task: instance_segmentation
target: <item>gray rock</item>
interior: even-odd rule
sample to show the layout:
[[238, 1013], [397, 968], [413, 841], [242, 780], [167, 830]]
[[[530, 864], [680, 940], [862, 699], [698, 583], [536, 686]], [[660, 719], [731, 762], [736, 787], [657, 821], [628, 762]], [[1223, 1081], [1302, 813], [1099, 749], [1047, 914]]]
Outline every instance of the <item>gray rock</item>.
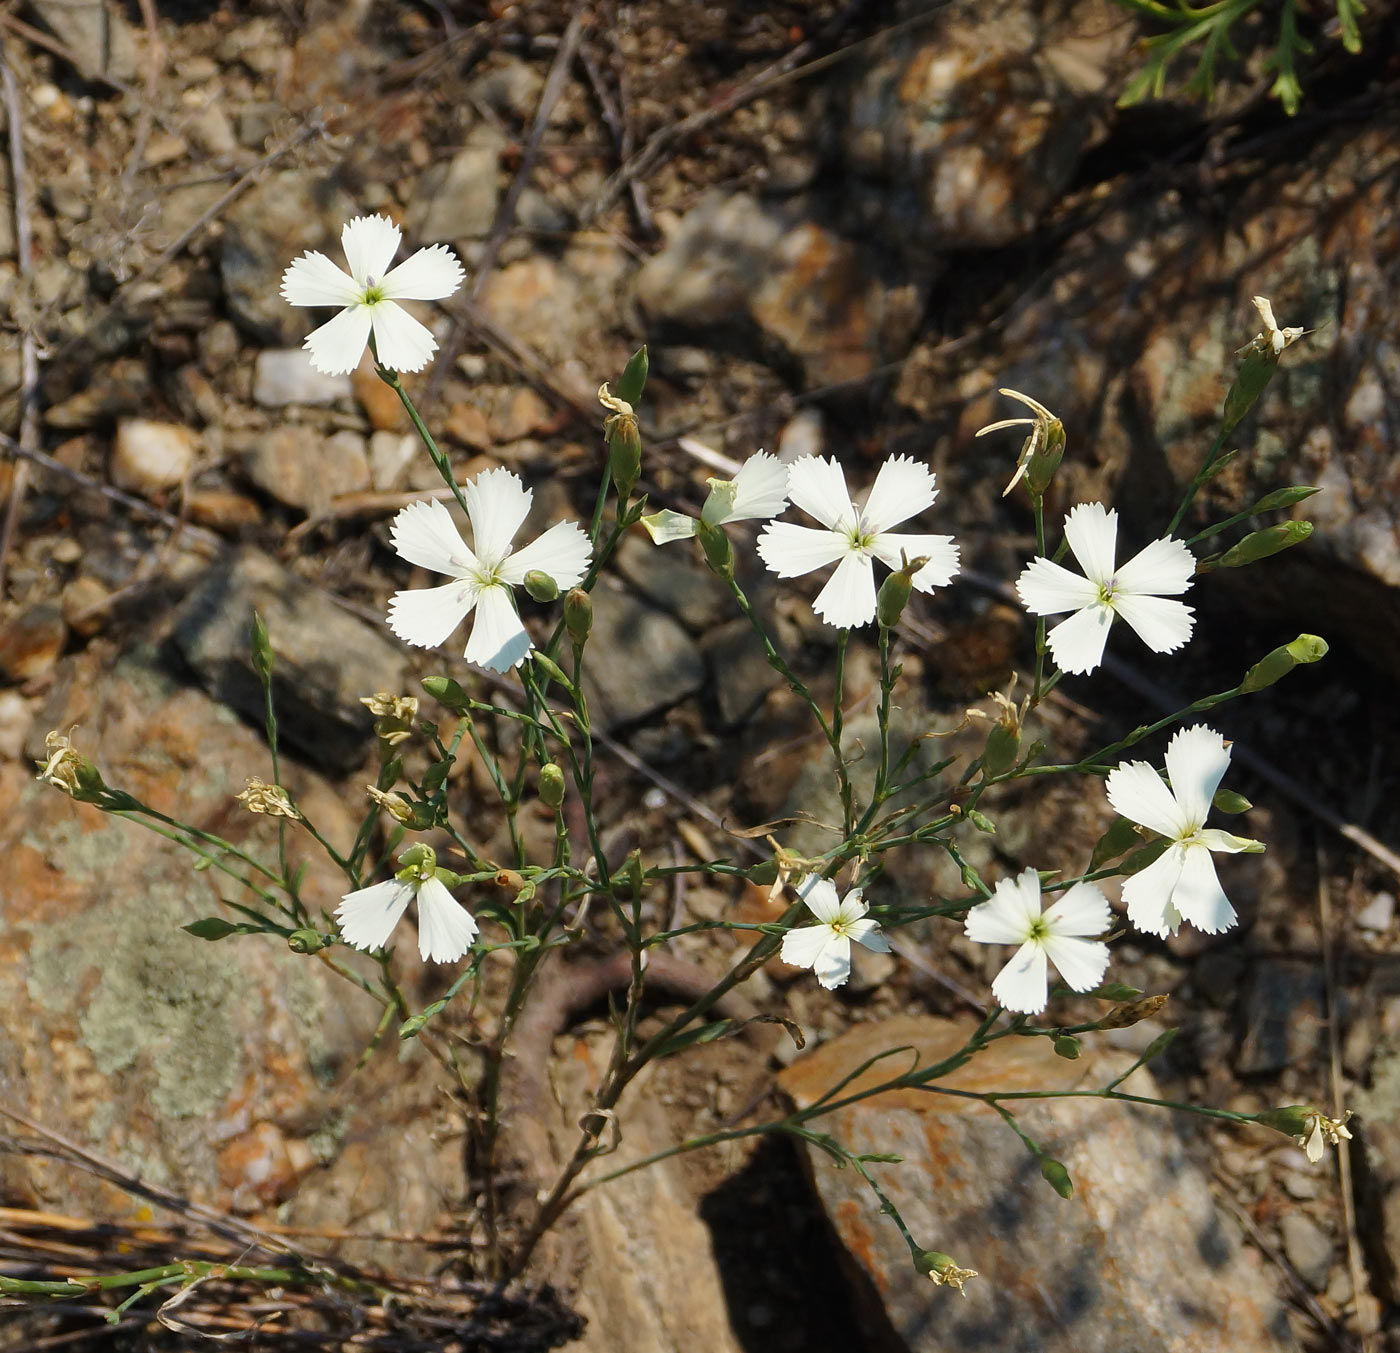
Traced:
[[60, 38], [77, 59], [80, 73], [84, 75], [105, 74], [122, 81], [132, 80], [140, 68], [140, 58], [134, 30], [117, 7], [102, 0], [31, 0], [31, 7], [43, 23]]
[[1359, 928], [1375, 933], [1382, 934], [1388, 931], [1393, 923], [1396, 909], [1396, 899], [1393, 894], [1386, 892], [1378, 892], [1366, 906], [1356, 916], [1356, 923]]
[[405, 657], [386, 629], [374, 627], [342, 610], [328, 597], [257, 552], [246, 551], [213, 567], [182, 605], [176, 617], [173, 638], [177, 651], [209, 692], [261, 728], [263, 721], [263, 695], [249, 655], [253, 611], [263, 616], [276, 657], [273, 681], [282, 738], [314, 765], [339, 773], [358, 766], [372, 748], [372, 718], [359, 699], [378, 690], [396, 690], [404, 683]]
[[430, 167], [420, 179], [410, 211], [415, 237], [425, 243], [444, 242], [465, 238], [479, 238], [487, 235], [495, 216], [500, 198], [499, 161], [505, 138], [494, 128], [482, 123], [471, 132], [464, 147], [448, 162]]
[[707, 632], [701, 641], [701, 648], [710, 672], [722, 721], [726, 727], [733, 728], [745, 722], [759, 707], [769, 692], [784, 680], [769, 662], [764, 648], [747, 619], [741, 616]]
[[[812, 1121], [854, 1151], [902, 1155], [903, 1164], [871, 1166], [920, 1245], [950, 1254], [960, 1266], [978, 1271], [963, 1296], [935, 1286], [911, 1264], [908, 1248], [857, 1171], [837, 1168], [823, 1153], [808, 1147], [816, 1187], [838, 1236], [868, 1278], [895, 1333], [912, 1353], [977, 1353], [1199, 1353], [1228, 1348], [1234, 1353], [1278, 1353], [1293, 1348], [1284, 1309], [1255, 1253], [1243, 1248], [1212, 1202], [1205, 1177], [1189, 1159], [1165, 1114], [1087, 1099], [1028, 1101], [1015, 1106], [1020, 1126], [1067, 1169], [1077, 1188], [1072, 1200], [1061, 1199], [1042, 1178], [1036, 1161], [990, 1111], [973, 1101], [909, 1090], [867, 1100]], [[975, 1024], [921, 1016], [897, 1016], [852, 1030], [797, 1061], [779, 1079], [797, 1105], [808, 1105], [877, 1052], [909, 1044], [927, 1066], [959, 1049]], [[1132, 1065], [1128, 1055], [1090, 1046], [1075, 1063], [1056, 1058], [1044, 1039], [1007, 1039], [939, 1083], [955, 1088], [990, 1090], [1073, 1088], [1101, 1083]], [[1131, 1092], [1154, 1094], [1150, 1074], [1140, 1070], [1126, 1083]], [[894, 1074], [888, 1061], [861, 1077], [846, 1092]]]
[[243, 467], [250, 480], [276, 500], [312, 515], [325, 509], [336, 495], [366, 490], [371, 483], [365, 438], [347, 429], [325, 438], [315, 429], [296, 424], [282, 424], [268, 430], [243, 457]]
[[1319, 1046], [1325, 1019], [1325, 980], [1321, 967], [1296, 961], [1265, 959], [1257, 961], [1245, 1001], [1245, 1027], [1235, 1066], [1244, 1074], [1275, 1072], [1310, 1056]]
[[312, 367], [310, 354], [302, 349], [271, 349], [259, 352], [255, 364], [253, 395], [256, 402], [265, 407], [279, 408], [294, 404], [318, 405], [352, 397], [352, 387], [349, 375], [328, 375]]
[[1315, 1291], [1323, 1291], [1327, 1286], [1333, 1255], [1332, 1241], [1310, 1215], [1300, 1210], [1293, 1210], [1283, 1216], [1280, 1227], [1284, 1253], [1303, 1281]]
[[691, 631], [702, 634], [734, 616], [737, 608], [728, 586], [710, 571], [699, 556], [699, 545], [680, 541], [660, 548], [649, 539], [635, 530], [622, 539], [612, 564], [636, 591], [674, 616]]
[[594, 623], [586, 651], [585, 688], [593, 721], [606, 731], [642, 720], [701, 690], [706, 670], [696, 643], [675, 619], [630, 592], [611, 584], [605, 577], [593, 593]]

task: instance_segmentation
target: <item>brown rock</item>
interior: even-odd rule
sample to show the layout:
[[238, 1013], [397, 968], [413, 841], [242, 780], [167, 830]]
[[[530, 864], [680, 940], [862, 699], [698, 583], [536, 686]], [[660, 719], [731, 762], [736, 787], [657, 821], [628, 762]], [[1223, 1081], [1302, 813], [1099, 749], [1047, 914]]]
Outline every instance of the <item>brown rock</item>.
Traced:
[[538, 432], [554, 431], [558, 424], [558, 420], [552, 407], [531, 387], [518, 387], [503, 392], [494, 402], [489, 418], [490, 434], [496, 443], [514, 442]]
[[484, 450], [493, 444], [492, 434], [485, 415], [476, 405], [463, 402], [453, 405], [443, 426], [446, 433], [462, 444], [473, 449]]
[[[1001, 1353], [1165, 1353], [1277, 1353], [1293, 1347], [1282, 1305], [1252, 1252], [1244, 1251], [1213, 1205], [1203, 1173], [1191, 1163], [1163, 1113], [1089, 1099], [1028, 1100], [1013, 1105], [1021, 1129], [1066, 1168], [1076, 1187], [1073, 1199], [1061, 1199], [1042, 1178], [1036, 1160], [989, 1108], [973, 1100], [908, 1089], [880, 1095], [814, 1120], [813, 1125], [859, 1153], [898, 1153], [904, 1163], [872, 1166], [919, 1245], [951, 1254], [960, 1266], [977, 1270], [963, 1297], [934, 1285], [913, 1266], [906, 1244], [854, 1169], [837, 1170], [825, 1155], [809, 1148], [816, 1185], [840, 1239], [873, 1286], [896, 1333], [913, 1353], [953, 1348]], [[779, 1081], [799, 1107], [808, 1105], [878, 1052], [908, 1045], [928, 1067], [958, 1051], [975, 1025], [921, 1016], [899, 1016], [856, 1028], [789, 1066]], [[935, 1083], [950, 1089], [1007, 1090], [1096, 1088], [1132, 1064], [1125, 1055], [1090, 1045], [1078, 1062], [1057, 1058], [1045, 1039], [1004, 1039]], [[878, 1083], [910, 1065], [907, 1054], [867, 1070], [842, 1093]], [[1155, 1094], [1150, 1075], [1140, 1069], [1126, 1084], [1130, 1093]]]
[[0, 674], [13, 683], [22, 684], [46, 677], [53, 671], [67, 638], [67, 627], [60, 609], [48, 604], [38, 604], [25, 609], [0, 627]]
[[[397, 393], [376, 374], [367, 355], [365, 361], [350, 375], [355, 398], [360, 405], [374, 431], [408, 430], [410, 421]], [[411, 378], [407, 378], [404, 383], [412, 396]]]
[[61, 599], [62, 616], [69, 628], [80, 637], [89, 638], [100, 632], [110, 617], [110, 591], [98, 580], [87, 574], [75, 578], [65, 586]]
[[221, 533], [234, 534], [247, 527], [253, 526], [261, 519], [262, 511], [258, 503], [246, 495], [230, 490], [212, 488], [193, 491], [186, 499], [186, 508], [192, 521]]
[[109, 465], [109, 473], [113, 483], [124, 490], [150, 497], [179, 485], [192, 470], [197, 453], [198, 439], [192, 429], [182, 425], [128, 417], [118, 424]]

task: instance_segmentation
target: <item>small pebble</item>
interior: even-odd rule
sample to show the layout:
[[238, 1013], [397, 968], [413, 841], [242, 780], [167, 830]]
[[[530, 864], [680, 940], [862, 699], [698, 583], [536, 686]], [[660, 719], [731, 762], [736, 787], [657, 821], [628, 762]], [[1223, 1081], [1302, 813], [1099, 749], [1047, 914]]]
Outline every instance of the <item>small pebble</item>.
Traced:
[[1396, 898], [1388, 892], [1378, 892], [1356, 917], [1356, 923], [1359, 928], [1378, 934], [1382, 934], [1388, 931], [1394, 922], [1396, 906]]
[[197, 451], [197, 436], [191, 429], [182, 425], [129, 417], [119, 423], [109, 464], [111, 481], [120, 489], [150, 497], [179, 485], [193, 468]]
[[63, 649], [67, 636], [67, 627], [58, 608], [48, 604], [39, 604], [24, 610], [0, 627], [0, 673], [12, 683], [19, 684], [35, 681], [51, 673]]
[[295, 404], [329, 404], [351, 396], [352, 388], [349, 375], [327, 375], [312, 367], [310, 353], [300, 349], [268, 349], [258, 353], [255, 364], [253, 395], [259, 406], [279, 408]]
[[65, 586], [61, 599], [61, 614], [70, 629], [80, 637], [89, 638], [100, 632], [110, 617], [110, 591], [96, 578], [85, 575], [74, 579]]
[[0, 759], [17, 760], [22, 759], [26, 741], [34, 719], [34, 713], [30, 702], [17, 690], [0, 691]]
[[1326, 1288], [1332, 1260], [1332, 1245], [1330, 1239], [1307, 1213], [1296, 1210], [1284, 1215], [1280, 1228], [1285, 1256], [1305, 1283], [1316, 1292]]

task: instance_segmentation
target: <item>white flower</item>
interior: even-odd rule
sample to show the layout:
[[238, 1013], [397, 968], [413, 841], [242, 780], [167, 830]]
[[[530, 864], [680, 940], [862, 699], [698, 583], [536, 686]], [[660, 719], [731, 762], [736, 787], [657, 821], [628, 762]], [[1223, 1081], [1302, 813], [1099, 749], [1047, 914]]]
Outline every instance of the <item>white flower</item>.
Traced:
[[1271, 349], [1276, 356], [1306, 332], [1303, 327], [1291, 327], [1280, 329], [1276, 322], [1270, 299], [1256, 295], [1252, 300], [1265, 327], [1264, 332], [1256, 336], [1254, 342], [1262, 349]]
[[413, 502], [397, 514], [390, 531], [397, 554], [410, 562], [453, 578], [454, 582], [431, 588], [399, 591], [390, 600], [388, 623], [395, 634], [412, 645], [436, 648], [475, 608], [475, 617], [464, 655], [468, 661], [500, 673], [518, 665], [534, 646], [514, 606], [511, 591], [533, 570], [549, 575], [563, 592], [579, 583], [587, 570], [591, 547], [585, 532], [574, 522], [557, 523], [532, 543], [514, 551], [511, 543], [531, 507], [532, 493], [513, 472], [500, 468], [486, 471], [463, 487], [476, 550], [467, 547], [444, 504], [435, 500]]
[[890, 947], [877, 922], [866, 918], [867, 906], [863, 901], [860, 889], [854, 889], [839, 901], [834, 883], [815, 875], [810, 875], [796, 883], [796, 891], [820, 924], [790, 931], [785, 935], [780, 954], [782, 961], [795, 966], [812, 968], [823, 988], [832, 989], [846, 983], [851, 971], [850, 944], [852, 940], [875, 952], [888, 952]]
[[1203, 826], [1230, 758], [1229, 744], [1216, 732], [1201, 724], [1176, 732], [1168, 746], [1165, 759], [1170, 790], [1152, 766], [1142, 761], [1124, 763], [1109, 774], [1106, 787], [1109, 802], [1120, 815], [1157, 833], [1169, 843], [1162, 856], [1124, 882], [1122, 892], [1131, 922], [1139, 929], [1162, 937], [1176, 933], [1183, 919], [1206, 933], [1218, 933], [1236, 924], [1236, 914], [1219, 883], [1210, 853], [1262, 853], [1263, 844]]
[[1053, 961], [1062, 979], [1075, 991], [1087, 991], [1099, 985], [1109, 962], [1108, 945], [1092, 937], [1106, 933], [1111, 923], [1111, 909], [1100, 889], [1086, 882], [1074, 885], [1042, 912], [1041, 884], [1037, 870], [1028, 867], [1016, 880], [1001, 879], [990, 899], [971, 908], [965, 920], [966, 937], [981, 944], [1015, 944], [1020, 946], [992, 983], [993, 994], [1003, 1008], [1032, 1015], [1044, 1011], [1048, 998], [1047, 960]]
[[1194, 624], [1192, 607], [1168, 598], [1187, 590], [1195, 569], [1195, 558], [1183, 542], [1169, 537], [1154, 541], [1123, 565], [1115, 569], [1117, 514], [1099, 503], [1079, 504], [1066, 515], [1064, 529], [1069, 548], [1086, 575], [1082, 577], [1045, 557], [1037, 557], [1024, 569], [1015, 586], [1026, 609], [1040, 616], [1075, 612], [1048, 632], [1048, 646], [1057, 665], [1068, 673], [1085, 674], [1095, 669], [1102, 660], [1108, 632], [1116, 616], [1121, 616], [1153, 652], [1174, 652], [1189, 639]]
[[958, 570], [958, 548], [949, 536], [895, 533], [888, 529], [926, 510], [937, 496], [934, 473], [908, 457], [892, 457], [882, 466], [862, 507], [857, 509], [850, 498], [841, 466], [834, 460], [808, 455], [796, 460], [789, 469], [787, 490], [792, 502], [822, 523], [824, 530], [773, 521], [763, 530], [757, 549], [769, 569], [782, 578], [801, 576], [836, 561], [836, 570], [814, 602], [814, 610], [830, 625], [842, 628], [867, 624], [875, 617], [877, 600], [872, 558], [897, 571], [908, 560], [924, 557], [929, 561], [914, 575], [913, 586], [926, 592], [949, 581]]
[[[739, 520], [758, 519], [766, 520], [780, 514], [787, 506], [788, 469], [776, 456], [760, 451], [746, 461], [733, 480], [709, 478], [710, 492], [701, 510], [701, 518], [707, 525], [719, 526]], [[669, 510], [664, 510], [640, 519], [657, 545], [694, 537], [697, 527], [696, 518]]]
[[417, 899], [420, 956], [427, 962], [455, 962], [468, 950], [479, 930], [476, 921], [452, 895], [436, 873], [434, 853], [422, 847], [414, 847], [402, 857], [401, 863], [417, 852], [419, 858], [392, 879], [345, 894], [335, 914], [345, 941], [357, 950], [382, 949], [411, 900]]
[[312, 332], [303, 343], [316, 369], [329, 374], [346, 374], [357, 367], [372, 330], [380, 365], [394, 371], [418, 372], [438, 347], [432, 332], [395, 303], [401, 300], [440, 300], [452, 294], [463, 280], [463, 270], [453, 253], [442, 244], [421, 249], [396, 267], [389, 268], [401, 241], [400, 229], [383, 216], [362, 216], [349, 221], [342, 229], [342, 245], [349, 268], [349, 276], [321, 252], [309, 252], [296, 259], [284, 272], [281, 287], [282, 298], [294, 306], [342, 307], [341, 313]]
[[1350, 1110], [1345, 1111], [1342, 1119], [1334, 1120], [1316, 1110], [1311, 1110], [1305, 1120], [1304, 1129], [1295, 1139], [1304, 1149], [1310, 1162], [1315, 1163], [1321, 1159], [1327, 1144], [1339, 1147], [1342, 1139], [1350, 1140], [1352, 1135], [1345, 1125], [1352, 1115]]

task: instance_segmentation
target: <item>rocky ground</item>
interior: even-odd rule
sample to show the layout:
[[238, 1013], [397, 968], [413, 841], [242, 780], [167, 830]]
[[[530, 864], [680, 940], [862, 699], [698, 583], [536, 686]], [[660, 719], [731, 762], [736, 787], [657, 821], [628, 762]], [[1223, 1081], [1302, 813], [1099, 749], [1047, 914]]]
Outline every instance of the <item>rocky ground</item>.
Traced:
[[[1009, 411], [998, 386], [1027, 390], [1061, 415], [1070, 439], [1053, 506], [1110, 500], [1136, 539], [1159, 532], [1213, 429], [1236, 349], [1259, 328], [1248, 298], [1269, 295], [1283, 323], [1307, 325], [1196, 513], [1197, 530], [1286, 483], [1316, 483], [1311, 542], [1270, 562], [1200, 580], [1196, 640], [1168, 664], [1127, 643], [1095, 679], [1066, 681], [1034, 731], [1070, 755], [1235, 680], [1258, 655], [1306, 630], [1334, 645], [1326, 663], [1211, 717], [1237, 745], [1235, 787], [1256, 804], [1239, 829], [1271, 846], [1223, 873], [1244, 923], [1228, 935], [1118, 944], [1113, 974], [1172, 1001], [1095, 1058], [1107, 1067], [1171, 1024], [1182, 1031], [1155, 1071], [1164, 1092], [1249, 1111], [1299, 1099], [1358, 1111], [1353, 1150], [1314, 1169], [1285, 1139], [1152, 1117], [1050, 1124], [1075, 1142], [1079, 1199], [1065, 1205], [977, 1129], [906, 1106], [842, 1131], [974, 1163], [920, 1222], [988, 1278], [965, 1304], [920, 1286], [842, 1177], [784, 1145], [699, 1155], [596, 1195], [572, 1226], [571, 1270], [553, 1275], [599, 1349], [1054, 1348], [1400, 1348], [1400, 942], [1395, 680], [1400, 670], [1400, 381], [1392, 300], [1400, 283], [1400, 59], [1393, 6], [1373, 2], [1360, 58], [1320, 30], [1303, 111], [1290, 121], [1268, 97], [1259, 33], [1249, 29], [1210, 109], [1182, 100], [1118, 110], [1141, 30], [1108, 0], [749, 4], [185, 3], [142, 7], [38, 0], [0, 10], [12, 158], [0, 181], [0, 431], [6, 436], [0, 606], [0, 985], [7, 1014], [0, 1101], [31, 1121], [0, 1142], [0, 1204], [92, 1219], [133, 1216], [131, 1191], [30, 1150], [38, 1123], [161, 1187], [261, 1226], [289, 1225], [389, 1273], [465, 1272], [472, 1194], [441, 1066], [411, 1050], [349, 1077], [374, 1021], [323, 969], [250, 945], [202, 946], [177, 929], [221, 895], [156, 844], [32, 784], [46, 729], [76, 724], [100, 764], [168, 811], [261, 840], [229, 797], [267, 763], [248, 716], [241, 614], [264, 611], [288, 673], [283, 729], [319, 823], [350, 834], [372, 739], [359, 696], [442, 668], [388, 636], [383, 603], [411, 575], [388, 547], [388, 518], [437, 481], [390, 393], [372, 375], [318, 376], [298, 349], [308, 320], [277, 297], [282, 268], [364, 210], [390, 213], [413, 243], [448, 242], [469, 268], [465, 292], [430, 313], [442, 351], [409, 388], [463, 476], [503, 463], [534, 484], [540, 519], [589, 510], [600, 467], [598, 388], [643, 340], [651, 350], [643, 486], [655, 505], [694, 509], [719, 455], [833, 453], [859, 483], [891, 452], [931, 463], [943, 490], [927, 526], [957, 535], [967, 570], [957, 585], [910, 610], [902, 728], [948, 727], [1028, 661], [1032, 629], [1001, 592], [1035, 543], [1023, 498], [1001, 498], [1018, 442], [972, 434]], [[662, 859], [745, 848], [727, 833], [831, 794], [819, 748], [710, 578], [679, 546], [660, 554], [629, 538], [599, 589], [593, 700], [611, 742], [599, 768], [608, 849]], [[835, 1066], [859, 1063], [872, 1028], [937, 1041], [930, 1019], [965, 1020], [995, 969], [976, 945], [911, 927], [897, 957], [866, 956], [836, 998], [780, 967], [753, 980], [752, 999], [797, 1021]], [[636, 1155], [729, 1120], [772, 1084], [771, 1044], [705, 1047], [657, 1075], [626, 1143]], [[1080, 863], [1108, 820], [1106, 805], [1070, 788], [997, 803], [998, 835], [968, 845], [988, 873]], [[756, 598], [819, 690], [834, 651], [804, 592], [751, 579]], [[594, 1008], [555, 1041], [554, 1084], [563, 1103], [585, 1086], [608, 1025]], [[658, 917], [764, 919], [759, 893], [693, 886], [655, 902]], [[904, 898], [958, 886], [945, 860], [908, 854], [883, 885]], [[875, 667], [864, 647], [847, 665], [853, 739], [870, 738]], [[480, 768], [462, 763], [462, 819], [488, 841]], [[817, 1071], [781, 1048], [783, 1093], [800, 1103]], [[35, 1347], [66, 1325], [0, 1325], [0, 1346]], [[714, 968], [727, 944], [688, 936], [676, 956]], [[309, 863], [308, 895], [333, 902], [337, 881]], [[442, 992], [435, 974], [407, 975], [419, 1007]], [[1141, 1272], [1143, 1255], [1187, 1277], [1181, 1288]], [[912, 1166], [905, 1208], [928, 1206]]]

